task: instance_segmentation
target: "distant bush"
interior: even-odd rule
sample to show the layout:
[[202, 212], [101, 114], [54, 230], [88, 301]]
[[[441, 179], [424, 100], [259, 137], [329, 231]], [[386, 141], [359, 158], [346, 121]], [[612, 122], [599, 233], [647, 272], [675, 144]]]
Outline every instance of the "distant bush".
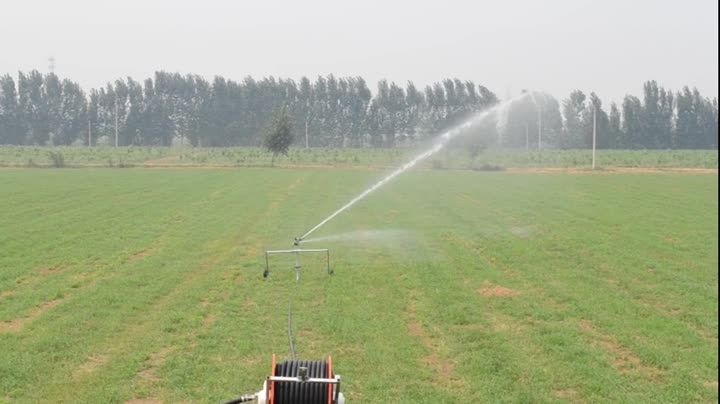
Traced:
[[58, 151], [49, 151], [48, 154], [50, 158], [52, 163], [52, 167], [57, 168], [64, 168], [65, 166], [64, 157], [62, 153]]
[[474, 166], [472, 169], [476, 171], [504, 171], [505, 169], [504, 167], [497, 165], [485, 163], [483, 164], [478, 166]]

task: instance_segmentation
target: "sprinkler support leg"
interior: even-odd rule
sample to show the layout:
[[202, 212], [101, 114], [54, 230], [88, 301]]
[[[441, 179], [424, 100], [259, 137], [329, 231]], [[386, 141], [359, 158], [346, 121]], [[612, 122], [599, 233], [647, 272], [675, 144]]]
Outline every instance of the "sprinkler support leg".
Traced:
[[329, 275], [331, 275], [335, 272], [331, 270], [330, 265], [330, 258], [329, 249], [327, 252], [327, 270]]
[[266, 267], [264, 272], [263, 273], [263, 277], [266, 278], [269, 276], [269, 261], [268, 252], [265, 252]]

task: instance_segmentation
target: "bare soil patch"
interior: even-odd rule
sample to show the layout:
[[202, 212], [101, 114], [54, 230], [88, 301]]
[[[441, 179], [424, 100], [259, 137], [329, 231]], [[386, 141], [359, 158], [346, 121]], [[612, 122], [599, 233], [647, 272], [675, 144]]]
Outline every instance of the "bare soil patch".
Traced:
[[482, 295], [489, 296], [513, 296], [519, 293], [511, 289], [500, 286], [496, 286], [491, 288], [481, 289], [480, 292]]
[[435, 377], [434, 383], [440, 385], [456, 384], [461, 380], [451, 377], [455, 366], [452, 361], [442, 356], [437, 342], [424, 330], [422, 325], [417, 318], [417, 310], [415, 297], [411, 295], [411, 300], [407, 310], [409, 319], [407, 325], [408, 335], [418, 338], [422, 344], [431, 354], [424, 356], [421, 361], [424, 366], [433, 370]]
[[51, 274], [58, 273], [69, 267], [68, 265], [62, 264], [56, 264], [58, 265], [47, 266], [43, 266], [39, 268], [39, 272], [42, 274]]
[[93, 355], [88, 357], [85, 363], [82, 364], [78, 369], [79, 372], [86, 373], [91, 373], [95, 371], [109, 361], [109, 357], [106, 355]]
[[155, 382], [161, 380], [157, 374], [157, 370], [164, 362], [166, 358], [173, 350], [173, 348], [165, 347], [158, 351], [151, 354], [149, 358], [146, 363], [146, 367], [142, 370], [136, 374], [143, 380], [149, 382]]
[[201, 329], [203, 332], [207, 331], [215, 322], [216, 321], [218, 316], [217, 313], [213, 313], [211, 312], [204, 316]]
[[573, 388], [567, 388], [569, 389], [556, 390], [552, 393], [557, 397], [569, 401], [573, 403], [584, 403], [584, 401], [579, 397], [579, 393]]
[[486, 296], [494, 296], [503, 297], [514, 296], [520, 293], [512, 289], [497, 285], [492, 284], [491, 282], [487, 280], [483, 282], [482, 287], [479, 291], [480, 294]]
[[468, 324], [458, 324], [452, 325], [452, 328], [457, 330], [476, 331], [482, 331], [487, 329], [484, 325], [477, 323], [470, 323]]
[[64, 300], [62, 298], [47, 302], [35, 308], [26, 316], [7, 321], [0, 322], [0, 333], [15, 332], [19, 332], [28, 324], [49, 310], [55, 307], [61, 303]]
[[616, 370], [624, 374], [637, 374], [652, 382], [661, 383], [665, 372], [661, 369], [655, 367], [644, 362], [638, 355], [628, 348], [622, 345], [611, 335], [605, 333], [587, 320], [581, 320], [579, 324], [580, 328], [590, 335], [594, 344], [603, 348], [609, 356], [609, 361]]
[[150, 246], [142, 249], [132, 254], [128, 259], [129, 261], [133, 261], [141, 259], [150, 255], [154, 253], [157, 249], [156, 247], [152, 246]]

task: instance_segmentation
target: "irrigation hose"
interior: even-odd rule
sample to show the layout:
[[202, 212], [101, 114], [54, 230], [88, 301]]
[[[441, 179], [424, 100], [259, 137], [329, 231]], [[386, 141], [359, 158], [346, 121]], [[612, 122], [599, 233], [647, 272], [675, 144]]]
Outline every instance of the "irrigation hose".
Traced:
[[290, 351], [291, 357], [293, 360], [297, 359], [294, 341], [294, 337], [292, 331], [292, 304], [295, 297], [296, 290], [298, 287], [300, 275], [299, 274], [299, 269], [300, 267], [296, 256], [296, 263], [295, 268], [296, 274], [296, 278], [295, 287], [291, 288], [289, 301], [288, 304], [288, 313], [287, 332]]
[[287, 331], [290, 351], [292, 360], [296, 360], [296, 353], [294, 344], [294, 340], [292, 332], [292, 303], [294, 295], [294, 288], [292, 293], [291, 291], [291, 296], [289, 300], [288, 307], [288, 318]]

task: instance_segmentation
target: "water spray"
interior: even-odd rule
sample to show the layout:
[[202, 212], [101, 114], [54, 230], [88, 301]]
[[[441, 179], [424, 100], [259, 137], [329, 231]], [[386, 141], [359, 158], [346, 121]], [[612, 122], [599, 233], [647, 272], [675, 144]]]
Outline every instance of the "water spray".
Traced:
[[509, 106], [515, 102], [531, 94], [532, 93], [524, 93], [519, 96], [503, 102], [489, 109], [479, 113], [462, 124], [439, 135], [431, 148], [416, 156], [408, 162], [397, 169], [348, 202], [301, 236], [294, 238], [294, 244], [297, 246], [312, 233], [361, 200], [371, 193], [389, 182], [394, 178], [441, 150], [453, 139], [459, 135], [465, 130], [494, 114], [503, 111]]

